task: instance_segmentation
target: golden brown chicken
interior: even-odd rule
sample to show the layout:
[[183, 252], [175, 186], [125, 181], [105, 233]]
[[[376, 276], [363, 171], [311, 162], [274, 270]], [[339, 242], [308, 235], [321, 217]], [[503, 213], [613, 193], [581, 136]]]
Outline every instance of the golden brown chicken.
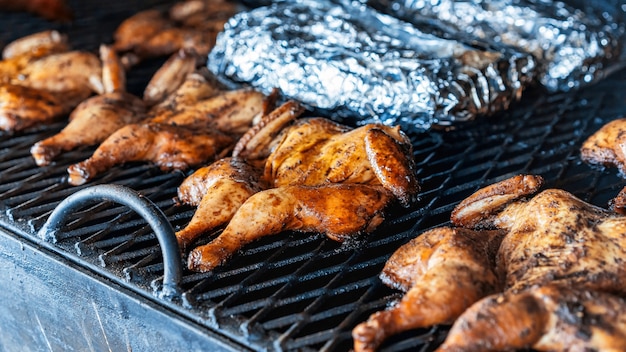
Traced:
[[68, 21], [73, 18], [73, 14], [68, 4], [63, 0], [21, 0], [17, 1], [7, 0], [0, 0], [0, 10], [5, 11], [22, 11], [29, 12], [49, 20], [56, 21]]
[[[193, 271], [208, 271], [223, 263], [238, 250], [247, 244], [260, 238], [290, 230], [305, 232], [322, 232], [335, 241], [342, 241], [359, 234], [373, 231], [383, 220], [385, 207], [395, 200], [407, 205], [415, 198], [418, 189], [410, 140], [398, 129], [382, 125], [368, 125], [353, 129], [322, 118], [310, 118], [297, 120], [292, 124], [285, 127], [303, 111], [293, 102], [287, 102], [268, 115], [261, 123], [264, 127], [253, 131], [264, 138], [247, 135], [243, 139], [246, 145], [236, 145], [236, 156], [248, 161], [252, 155], [262, 158], [268, 155], [261, 180], [269, 188], [253, 194], [246, 192], [235, 205], [238, 209], [225, 211], [232, 219], [225, 216], [223, 220], [230, 220], [222, 233], [208, 244], [195, 248], [189, 255], [188, 265]], [[195, 227], [194, 231], [211, 231], [215, 223], [202, 229]], [[201, 202], [212, 201], [213, 196], [208, 193]]]
[[[102, 80], [105, 93], [87, 99], [75, 108], [70, 115], [68, 125], [57, 134], [35, 144], [30, 150], [38, 166], [47, 165], [60, 153], [82, 146], [97, 145], [123, 126], [157, 116], [172, 115], [186, 105], [190, 106], [198, 100], [207, 98], [218, 93], [218, 89], [212, 86], [208, 81], [198, 74], [191, 75], [195, 69], [195, 59], [189, 57], [183, 52], [175, 54], [156, 72], [146, 87], [146, 92], [143, 100], [125, 91], [125, 71], [115, 51], [106, 45], [102, 45], [100, 51], [103, 67], [102, 71], [103, 75]], [[162, 99], [159, 105], [147, 108]]]
[[55, 121], [66, 115], [79, 103], [94, 93], [102, 93], [104, 89], [102, 79], [102, 66], [99, 58], [90, 52], [76, 51], [67, 51], [67, 42], [65, 37], [55, 31], [45, 31], [21, 38], [9, 44], [3, 52], [4, 59], [0, 61], [0, 98], [4, 103], [0, 109], [0, 129], [11, 132], [17, 131], [41, 124]]
[[[251, 128], [240, 138], [233, 151], [233, 157], [221, 159], [210, 165], [199, 169], [184, 180], [178, 190], [178, 199], [182, 203], [198, 207], [188, 225], [176, 233], [179, 245], [183, 250], [199, 237], [229, 222], [245, 201], [254, 194], [269, 187], [262, 177], [262, 165], [257, 165], [251, 154], [242, 151], [260, 150], [265, 147], [270, 148], [264, 142], [272, 139], [275, 134], [271, 131], [280, 130], [283, 125], [291, 121], [303, 111], [302, 107], [293, 101], [289, 101], [268, 114], [258, 123]], [[246, 154], [246, 159], [242, 158], [242, 154]], [[261, 140], [254, 138], [258, 136]]]
[[83, 146], [97, 145], [118, 129], [127, 124], [138, 122], [145, 118], [147, 109], [146, 104], [139, 98], [125, 91], [125, 74], [114, 51], [103, 45], [100, 49], [103, 66], [103, 82], [105, 93], [91, 97], [83, 101], [70, 113], [68, 125], [58, 133], [33, 145], [30, 151], [37, 165], [42, 166], [47, 165], [56, 157], [63, 152]]
[[126, 19], [119, 25], [114, 34], [114, 46], [116, 50], [123, 54], [123, 61], [127, 68], [149, 58], [169, 55], [183, 48], [193, 49], [199, 62], [204, 62], [208, 53], [214, 45], [218, 33], [222, 30], [225, 23], [238, 9], [235, 3], [223, 0], [188, 0], [175, 3], [168, 11], [153, 9], [140, 12]]
[[590, 164], [594, 165], [612, 167], [617, 167], [621, 176], [626, 178], [626, 118], [621, 118], [612, 121], [606, 124], [593, 134], [582, 144], [580, 152], [582, 160]]
[[231, 150], [242, 130], [250, 127], [255, 117], [261, 113], [264, 97], [262, 93], [249, 89], [223, 92], [207, 99], [201, 100], [181, 112], [165, 117], [160, 115], [144, 122], [125, 125], [113, 133], [99, 146], [91, 157], [68, 168], [69, 183], [73, 185], [83, 184], [104, 171], [116, 165], [134, 161], [153, 162], [163, 170], [182, 170], [221, 158]]
[[[388, 264], [382, 278], [395, 284], [398, 280], [411, 288], [398, 306], [376, 314], [353, 330], [356, 351], [372, 351], [390, 334], [414, 328], [455, 322], [449, 335], [438, 351], [497, 351], [530, 348], [545, 351], [585, 351], [590, 350], [615, 351], [622, 350], [626, 335], [626, 304], [614, 294], [625, 294], [626, 286], [622, 279], [626, 273], [626, 268], [621, 264], [626, 256], [625, 237], [626, 217], [586, 203], [562, 190], [548, 189], [530, 198], [541, 187], [541, 177], [528, 175], [513, 177], [478, 191], [459, 204], [452, 213], [451, 220], [458, 228], [440, 228], [428, 232], [398, 250], [402, 254], [402, 265]], [[446, 243], [454, 244], [445, 248], [447, 253], [431, 262], [433, 255]], [[460, 241], [458, 233], [467, 233], [475, 242]], [[479, 280], [481, 270], [485, 278], [491, 277], [487, 285]], [[426, 292], [409, 296], [415, 287]], [[430, 289], [439, 290], [435, 296], [428, 294]], [[394, 277], [411, 278], [403, 281]], [[438, 240], [433, 243], [430, 238], [434, 236]], [[446, 268], [448, 262], [457, 263]], [[502, 293], [492, 293], [499, 288]]]

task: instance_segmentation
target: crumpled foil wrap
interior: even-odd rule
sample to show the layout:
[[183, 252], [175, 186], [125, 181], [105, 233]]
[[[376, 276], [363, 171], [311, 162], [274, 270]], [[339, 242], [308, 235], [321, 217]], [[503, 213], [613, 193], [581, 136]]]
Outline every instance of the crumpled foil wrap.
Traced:
[[447, 125], [504, 109], [519, 97], [526, 84], [532, 79], [535, 63], [531, 56], [513, 51], [504, 52], [469, 46], [455, 40], [447, 40], [418, 30], [415, 26], [379, 12], [370, 7], [358, 5], [341, 6], [330, 1], [301, 1], [282, 2], [238, 14], [227, 23], [208, 59], [208, 66], [211, 71], [234, 82], [244, 82], [267, 93], [278, 87], [285, 98], [295, 99], [314, 111], [326, 114], [339, 121], [359, 125], [376, 122], [402, 126], [406, 129], [426, 129], [434, 125]]
[[366, 0], [368, 4], [382, 11], [419, 26], [430, 25], [437, 28], [436, 32], [443, 37], [465, 41], [469, 39], [497, 48], [504, 47], [511, 47], [534, 56], [538, 62], [537, 79], [549, 91], [567, 91], [598, 81], [614, 70], [623, 67], [624, 59], [625, 6], [618, 1], [602, 0], [565, 2], [546, 0], [437, 0], [430, 1], [418, 0]]
[[616, 66], [609, 63], [620, 62], [622, 27], [607, 11], [591, 16], [552, 0], [428, 0], [282, 0], [266, 6], [242, 12], [231, 19], [226, 25], [209, 57], [208, 66], [211, 71], [232, 82], [250, 85], [267, 93], [279, 87], [284, 97], [300, 101], [310, 109], [344, 122], [359, 125], [375, 122], [401, 126], [409, 130], [423, 130], [435, 126], [446, 126], [503, 110], [520, 97], [526, 86], [537, 80], [549, 90], [566, 90], [596, 81]]

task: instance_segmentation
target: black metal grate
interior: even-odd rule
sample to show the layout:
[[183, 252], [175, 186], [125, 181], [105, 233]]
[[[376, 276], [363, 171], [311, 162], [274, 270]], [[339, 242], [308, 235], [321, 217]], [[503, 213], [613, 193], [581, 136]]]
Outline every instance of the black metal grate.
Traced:
[[[207, 274], [184, 272], [182, 286], [184, 293], [180, 302], [161, 301], [152, 294], [162, 279], [163, 263], [155, 235], [141, 218], [125, 207], [106, 203], [98, 204], [75, 214], [54, 248], [58, 253], [99, 275], [111, 278], [144, 296], [255, 350], [347, 351], [352, 347], [351, 329], [371, 314], [388, 306], [400, 297], [400, 293], [382, 285], [377, 276], [388, 257], [400, 246], [427, 229], [448, 223], [450, 211], [460, 201], [479, 188], [519, 173], [535, 173], [544, 176], [549, 187], [559, 187], [599, 206], [603, 206], [625, 185], [615, 171], [592, 168], [580, 161], [578, 149], [583, 140], [609, 120], [626, 115], [626, 101], [622, 94], [626, 87], [626, 71], [622, 71], [593, 87], [577, 93], [546, 95], [538, 89], [527, 91], [523, 100], [504, 113], [460, 126], [454, 130], [412, 134], [422, 189], [419, 202], [409, 209], [397, 207], [390, 209], [387, 221], [373, 234], [341, 246], [319, 234], [286, 233], [259, 241], [246, 247], [225, 265]], [[14, 135], [0, 134], [0, 225], [29, 241], [36, 241], [36, 233], [59, 202], [80, 189], [96, 184], [120, 184], [133, 188], [157, 204], [175, 227], [184, 226], [192, 216], [194, 208], [175, 205], [176, 188], [187, 174], [181, 172], [163, 173], [153, 166], [135, 163], [117, 167], [86, 186], [73, 187], [66, 184], [66, 167], [87, 158], [94, 148], [88, 148], [64, 154], [55, 164], [37, 168], [28, 151], [32, 144], [59, 131], [63, 122]], [[67, 33], [75, 47], [94, 51], [100, 42], [110, 42], [113, 29], [123, 19], [138, 10], [167, 3], [163, 1], [111, 1], [104, 5], [97, 1], [75, 1], [71, 3], [77, 14], [77, 21], [70, 25], [53, 24], [24, 14], [0, 15], [0, 23], [6, 30], [0, 36], [4, 42], [41, 29], [58, 28]], [[445, 336], [445, 328], [434, 327], [400, 334], [386, 343], [381, 351], [433, 351]], [[162, 61], [156, 60], [133, 69], [129, 76], [129, 91], [140, 94], [146, 82]]]

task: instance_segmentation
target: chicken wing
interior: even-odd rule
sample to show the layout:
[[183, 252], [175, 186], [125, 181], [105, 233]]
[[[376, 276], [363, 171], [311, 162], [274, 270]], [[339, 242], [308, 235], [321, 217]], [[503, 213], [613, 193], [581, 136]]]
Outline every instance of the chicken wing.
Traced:
[[504, 234], [498, 231], [476, 231], [443, 227], [428, 231], [397, 250], [388, 260], [381, 274], [382, 281], [389, 286], [400, 289], [406, 293], [399, 303], [387, 310], [375, 313], [367, 321], [357, 326], [353, 331], [354, 345], [355, 351], [373, 351], [388, 337], [403, 331], [445, 323], [451, 323], [476, 301], [500, 289], [500, 281], [495, 272], [495, 254]]
[[330, 184], [321, 186], [288, 186], [261, 191], [251, 196], [237, 211], [222, 233], [210, 243], [196, 248], [189, 253], [188, 266], [195, 271], [209, 271], [222, 264], [237, 251], [247, 244], [266, 236], [278, 234], [284, 231], [294, 230], [302, 232], [322, 232], [334, 240], [341, 241], [362, 232], [369, 232], [376, 228], [383, 220], [383, 210], [390, 200], [390, 196], [379, 187], [353, 184]]

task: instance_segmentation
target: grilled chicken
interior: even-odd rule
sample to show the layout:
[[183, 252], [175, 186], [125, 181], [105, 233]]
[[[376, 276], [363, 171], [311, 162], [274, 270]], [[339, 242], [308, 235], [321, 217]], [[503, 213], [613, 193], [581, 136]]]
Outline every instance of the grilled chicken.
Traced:
[[72, 165], [68, 168], [69, 178], [68, 182], [73, 185], [80, 185], [116, 165], [140, 161], [155, 163], [162, 171], [182, 170], [219, 158], [224, 151], [234, 143], [234, 137], [221, 132], [209, 124], [205, 126], [179, 126], [167, 124], [158, 124], [140, 123], [127, 125], [117, 130], [100, 145], [89, 159]]
[[0, 129], [11, 132], [54, 121], [66, 115], [79, 103], [94, 93], [102, 93], [104, 89], [102, 79], [102, 69], [100, 59], [91, 53], [79, 51], [67, 51], [67, 42], [64, 36], [55, 31], [45, 31], [21, 38], [9, 44], [3, 51], [4, 59], [0, 61], [0, 99], [5, 102], [0, 109], [0, 114], [2, 121]]
[[140, 12], [130, 17], [121, 23], [114, 33], [114, 48], [123, 54], [123, 62], [128, 67], [148, 58], [169, 55], [183, 48], [194, 49], [198, 61], [203, 63], [214, 44], [218, 33], [222, 30], [225, 23], [237, 10], [237, 6], [233, 3], [227, 1], [203, 0], [189, 0], [174, 4], [167, 12], [153, 9]]
[[51, 92], [20, 85], [10, 84], [0, 84], [0, 130], [9, 132], [18, 131], [41, 124], [49, 123], [58, 119], [67, 114], [78, 104], [89, 96], [91, 92], [82, 90], [82, 91], [63, 92], [63, 94]]
[[[254, 131], [263, 138], [259, 141], [255, 136], [245, 135], [245, 145], [236, 145], [236, 156], [245, 158], [254, 155], [261, 158], [267, 155], [262, 180], [269, 188], [253, 194], [238, 208], [222, 233], [210, 243], [196, 248], [189, 255], [188, 266], [194, 271], [208, 271], [223, 263], [239, 249], [257, 239], [289, 230], [304, 232], [323, 232], [331, 239], [341, 241], [361, 233], [373, 231], [382, 221], [385, 207], [394, 199], [406, 204], [413, 200], [418, 190], [410, 141], [399, 129], [380, 125], [369, 125], [354, 129], [320, 118], [301, 119], [285, 126], [302, 111], [295, 102], [288, 102], [271, 112], [262, 123], [264, 127]], [[264, 151], [267, 147], [271, 152]]]
[[188, 265], [191, 270], [205, 272], [222, 264], [236, 252], [247, 244], [266, 236], [278, 234], [284, 231], [295, 230], [302, 232], [319, 232], [324, 233], [333, 240], [342, 241], [359, 233], [373, 231], [383, 220], [383, 210], [392, 198], [388, 192], [383, 191], [382, 187], [354, 184], [327, 184], [316, 186], [305, 186], [295, 185], [269, 189], [256, 193], [246, 200], [236, 212], [222, 233], [210, 243], [196, 248], [189, 254]]
[[611, 167], [617, 167], [622, 177], [626, 177], [626, 118], [620, 118], [607, 123], [591, 136], [582, 144], [580, 152], [582, 160], [590, 164], [595, 165]]
[[55, 30], [45, 30], [47, 31], [38, 32], [16, 39], [5, 46], [2, 52], [2, 59], [6, 60], [18, 57], [25, 57], [35, 58], [54, 53], [69, 51], [68, 37]]
[[487, 297], [473, 305], [456, 321], [444, 343], [437, 351], [442, 352], [477, 351], [504, 351], [527, 348], [531, 346], [537, 351], [599, 351], [614, 352], [623, 351], [626, 344], [626, 300], [611, 293], [555, 284], [538, 285], [519, 292], [509, 291]]
[[63, 152], [83, 146], [89, 146], [99, 144], [118, 129], [127, 124], [138, 122], [145, 118], [147, 109], [146, 104], [139, 98], [125, 91], [125, 74], [114, 51], [106, 46], [101, 46], [101, 56], [103, 64], [103, 85], [107, 91], [103, 94], [91, 97], [85, 100], [76, 107], [69, 116], [69, 123], [62, 131], [33, 145], [30, 151], [38, 166], [48, 165], [56, 157]]
[[505, 233], [497, 231], [487, 231], [481, 232], [460, 228], [443, 227], [431, 230], [419, 236], [397, 250], [386, 263], [381, 274], [382, 281], [389, 286], [406, 292], [403, 298], [390, 309], [374, 313], [366, 322], [359, 325], [353, 330], [354, 344], [355, 351], [374, 351], [387, 337], [407, 330], [421, 328], [439, 324], [450, 324], [475, 302], [482, 298], [499, 290], [501, 285], [495, 269], [495, 254]]
[[231, 150], [241, 130], [250, 127], [254, 118], [261, 112], [264, 95], [253, 90], [243, 89], [242, 90], [225, 92], [201, 101], [177, 114], [164, 118], [158, 116], [145, 122], [126, 125], [113, 133], [99, 146], [91, 157], [84, 161], [69, 167], [69, 183], [73, 185], [83, 184], [100, 173], [116, 165], [134, 161], [153, 162], [163, 170], [182, 170], [218, 159]]
[[[626, 217], [586, 203], [563, 190], [547, 189], [528, 199], [539, 190], [543, 180], [539, 177], [529, 175], [513, 177], [478, 191], [459, 204], [452, 213], [451, 221], [460, 228], [434, 231], [470, 231], [477, 242], [475, 251], [480, 251], [491, 239], [493, 233], [502, 233], [503, 237], [495, 255], [489, 256], [490, 263], [485, 263], [485, 256], [467, 256], [465, 266], [493, 271], [500, 281], [501, 292], [486, 296], [472, 305], [456, 319], [449, 337], [439, 351], [495, 351], [529, 348], [545, 351], [621, 350], [626, 334], [624, 319], [625, 306], [622, 300], [610, 295], [626, 293], [626, 285], [622, 279], [626, 273], [622, 261], [625, 256], [624, 237], [626, 230]], [[456, 306], [460, 296], [476, 298], [472, 290], [455, 294], [458, 285], [473, 286], [475, 278], [468, 279], [464, 270], [444, 270], [435, 265], [430, 265], [427, 270], [433, 269], [432, 274], [452, 278], [448, 287], [441, 286], [438, 294], [449, 298], [445, 306]], [[353, 331], [356, 351], [371, 351], [385, 336], [376, 330], [376, 315]], [[419, 266], [392, 270], [400, 276], [420, 275]], [[414, 260], [418, 261], [433, 250], [431, 243], [426, 243], [417, 250]], [[411, 300], [413, 305], [430, 305], [429, 295], [418, 295]], [[415, 326], [399, 320], [392, 323], [400, 326], [382, 330], [402, 331]], [[448, 323], [455, 318], [454, 314], [439, 321], [429, 321], [430, 325]], [[428, 286], [432, 282], [439, 287], [436, 280], [425, 281], [421, 275], [420, 285]], [[412, 306], [405, 296], [401, 307]], [[615, 312], [601, 318], [596, 314], [609, 311]], [[453, 254], [440, 258], [447, 261], [458, 256]], [[454, 252], [463, 251], [463, 246], [455, 245]], [[388, 269], [382, 277], [389, 277]], [[440, 300], [434, 299], [437, 305], [442, 304]]]
[[176, 235], [179, 245], [183, 250], [202, 235], [225, 224], [230, 221], [235, 213], [249, 197], [265, 188], [260, 179], [260, 171], [236, 158], [224, 158], [198, 170], [184, 180], [178, 190], [178, 197], [181, 202], [198, 208], [188, 225], [183, 229], [177, 232]]
[[[272, 133], [266, 130], [276, 131], [281, 129], [284, 124], [290, 122], [304, 111], [301, 106], [293, 101], [289, 101], [268, 114], [258, 123], [248, 130], [235, 146], [232, 158], [225, 158], [198, 170], [184, 180], [178, 190], [178, 198], [183, 203], [198, 207], [191, 220], [187, 226], [176, 233], [180, 247], [184, 249], [199, 237], [229, 222], [233, 216], [246, 200], [254, 194], [268, 187], [267, 182], [261, 179], [262, 171], [250, 158], [241, 158], [241, 151], [246, 149], [246, 144], [250, 144], [249, 148], [261, 148], [261, 144], [252, 135], [271, 139]], [[272, 124], [276, 121], [280, 121], [280, 124]]]
[[29, 12], [52, 21], [68, 21], [72, 19], [73, 15], [71, 10], [66, 1], [62, 0], [21, 0], [17, 1], [5, 0], [0, 0], [0, 10], [9, 11], [20, 11]]

